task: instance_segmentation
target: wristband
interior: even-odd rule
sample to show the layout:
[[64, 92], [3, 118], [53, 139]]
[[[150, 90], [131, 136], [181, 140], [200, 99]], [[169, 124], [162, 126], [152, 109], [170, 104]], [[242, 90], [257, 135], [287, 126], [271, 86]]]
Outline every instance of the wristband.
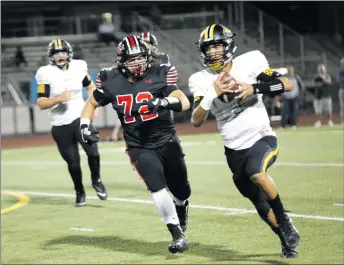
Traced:
[[254, 91], [255, 94], [268, 94], [274, 96], [274, 95], [278, 95], [284, 92], [285, 90], [283, 82], [279, 79], [274, 79], [273, 81], [264, 83], [260, 83], [252, 84]]
[[80, 121], [80, 126], [85, 125], [89, 126], [90, 122], [90, 120], [86, 118], [81, 118]]
[[174, 111], [179, 112], [182, 110], [182, 104], [179, 98], [175, 97], [166, 97], [161, 100], [166, 101], [162, 105], [167, 108]]

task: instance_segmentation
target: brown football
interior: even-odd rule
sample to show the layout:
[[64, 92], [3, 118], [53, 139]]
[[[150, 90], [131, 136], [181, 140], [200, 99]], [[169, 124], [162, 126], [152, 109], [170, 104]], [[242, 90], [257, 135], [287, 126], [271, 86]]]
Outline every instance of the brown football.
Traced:
[[[227, 103], [233, 100], [235, 96], [236, 96], [240, 93], [225, 93], [221, 95], [218, 98], [222, 101], [226, 103]], [[237, 90], [239, 87], [235, 80], [232, 76], [227, 73], [229, 72], [224, 72], [224, 74], [221, 78], [220, 80], [222, 80], [227, 77], [230, 77], [229, 81], [225, 83], [229, 84], [232, 83], [233, 83], [231, 90]]]

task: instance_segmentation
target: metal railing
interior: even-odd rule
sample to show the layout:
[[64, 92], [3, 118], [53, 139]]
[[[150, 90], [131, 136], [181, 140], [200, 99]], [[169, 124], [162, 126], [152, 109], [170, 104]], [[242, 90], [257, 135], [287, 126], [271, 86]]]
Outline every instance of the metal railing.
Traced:
[[[258, 9], [250, 3], [236, 2], [227, 5], [238, 5], [240, 12], [239, 16], [240, 18], [237, 25], [241, 30], [240, 34], [253, 38], [259, 45], [259, 49], [273, 55], [273, 53], [278, 56], [279, 62], [275, 61], [278, 67], [282, 67], [288, 65], [293, 65], [298, 67], [298, 70], [307, 75], [316, 72], [316, 65], [319, 63], [327, 64], [326, 53], [317, 43], [306, 36], [299, 34], [294, 30], [278, 21], [278, 20]], [[314, 63], [312, 68], [310, 63]], [[233, 10], [237, 9], [232, 7]]]
[[167, 34], [159, 26], [155, 24], [147, 18], [140, 15], [136, 13], [133, 13], [132, 20], [132, 32], [137, 34], [143, 31], [149, 31], [153, 33], [162, 44], [164, 48], [164, 52], [170, 55], [175, 63], [181, 65], [189, 65], [191, 71], [198, 71], [202, 69], [202, 66], [200, 62], [195, 61], [195, 59], [184, 46], [179, 43], [178, 41]]

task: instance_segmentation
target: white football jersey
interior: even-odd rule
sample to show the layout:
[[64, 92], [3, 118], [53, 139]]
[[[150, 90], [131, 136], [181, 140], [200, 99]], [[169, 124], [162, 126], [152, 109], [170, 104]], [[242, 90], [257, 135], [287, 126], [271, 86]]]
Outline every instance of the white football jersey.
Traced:
[[39, 68], [36, 74], [36, 79], [38, 86], [41, 84], [46, 84], [50, 85], [50, 91], [49, 98], [53, 98], [60, 94], [65, 90], [69, 91], [72, 95], [70, 100], [66, 102], [57, 104], [53, 106], [49, 109], [49, 113], [52, 125], [57, 126], [66, 125], [71, 123], [75, 120], [80, 117], [82, 109], [83, 109], [85, 102], [83, 98], [82, 91], [83, 87], [82, 82], [88, 73], [87, 63], [82, 60], [71, 60], [67, 71], [63, 71], [54, 65], [47, 65]]
[[[267, 112], [262, 99], [262, 95], [254, 95], [256, 103], [240, 112], [234, 114], [234, 109], [239, 105], [237, 100], [233, 100], [227, 103], [225, 103], [218, 98], [213, 101], [210, 111], [216, 118], [219, 130], [226, 147], [236, 150], [245, 149], [250, 147], [261, 138], [267, 135], [276, 135], [272, 130]], [[260, 51], [256, 50], [241, 55], [232, 60], [233, 64], [229, 74], [236, 80], [251, 84], [257, 83], [257, 75], [270, 68], [266, 58]], [[209, 69], [205, 69], [194, 74], [189, 79], [189, 88], [195, 98], [204, 96], [207, 90], [214, 89], [213, 83], [217, 78], [219, 74]]]

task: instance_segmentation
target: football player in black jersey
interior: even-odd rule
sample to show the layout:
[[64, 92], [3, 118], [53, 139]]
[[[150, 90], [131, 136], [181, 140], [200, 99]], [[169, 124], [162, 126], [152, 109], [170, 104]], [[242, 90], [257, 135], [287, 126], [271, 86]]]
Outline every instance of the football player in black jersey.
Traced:
[[[146, 45], [148, 49], [149, 53], [150, 62], [153, 63], [164, 64], [168, 64], [170, 63], [170, 59], [168, 55], [169, 54], [161, 53], [158, 49], [159, 43], [156, 37], [152, 33], [148, 32], [142, 32], [138, 38], [140, 38]], [[119, 136], [119, 132], [121, 127], [121, 123], [116, 121], [116, 123], [110, 137], [105, 140], [111, 141], [115, 141], [123, 139], [121, 138], [123, 137]]]
[[[130, 158], [133, 167], [144, 181], [153, 198], [154, 203], [162, 218], [165, 222], [173, 238], [168, 248], [171, 253], [182, 252], [189, 248], [184, 233], [187, 227], [188, 213], [188, 201], [191, 191], [187, 176], [187, 171], [184, 159], [184, 154], [177, 135], [173, 121], [170, 114], [170, 110], [180, 112], [189, 109], [190, 103], [182, 91], [177, 88], [178, 72], [172, 64], [151, 64], [148, 47], [141, 39], [135, 36], [128, 36], [119, 43], [117, 50], [117, 68], [102, 70], [97, 77], [96, 90], [86, 103], [82, 113], [81, 131], [85, 142], [92, 142], [97, 141], [97, 137], [89, 130], [90, 121], [95, 110], [99, 106], [104, 106], [111, 103], [117, 112], [122, 124], [127, 149], [126, 151]], [[174, 200], [168, 195], [168, 190], [172, 193]]]

